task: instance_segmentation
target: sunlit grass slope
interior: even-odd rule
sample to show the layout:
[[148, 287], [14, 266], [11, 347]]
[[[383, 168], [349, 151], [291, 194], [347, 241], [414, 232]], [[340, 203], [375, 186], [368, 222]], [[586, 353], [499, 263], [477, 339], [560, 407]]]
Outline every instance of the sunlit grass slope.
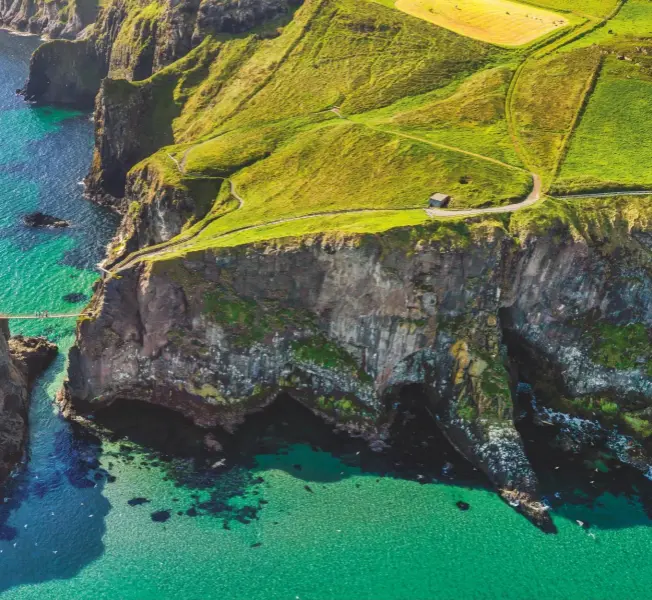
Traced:
[[192, 74], [184, 75], [176, 96], [183, 105], [180, 116], [174, 123], [176, 141], [193, 141], [203, 135], [258, 123], [267, 123], [316, 113], [337, 105], [348, 115], [388, 105], [402, 98], [438, 89], [473, 73], [491, 61], [499, 61], [505, 52], [376, 4], [351, 0], [308, 0], [278, 38], [237, 40], [224, 43], [209, 42], [193, 53], [187, 62], [193, 61]]
[[[519, 162], [510, 150], [504, 116], [504, 103], [512, 69], [491, 67], [509, 57], [509, 52], [458, 35], [377, 4], [347, 0], [308, 0], [279, 35], [207, 40], [184, 59], [144, 81], [124, 86], [148, 87], [173, 104], [171, 127], [177, 143], [145, 161], [164, 183], [176, 187], [204, 179], [228, 177], [245, 203], [235, 202], [229, 186], [222, 186], [208, 225], [201, 233], [204, 241], [232, 230], [314, 214], [353, 210], [414, 209], [423, 212], [432, 193], [441, 191], [453, 196], [452, 207], [477, 207], [507, 204], [524, 198], [532, 187], [530, 174], [499, 161]], [[432, 121], [436, 132], [413, 140], [404, 134]], [[393, 123], [394, 107], [399, 106], [407, 123]], [[457, 127], [460, 139], [451, 133]]]
[[[258, 238], [260, 231], [284, 235], [341, 225], [351, 231], [378, 231], [427, 219], [424, 209], [432, 192], [443, 192], [454, 197], [449, 208], [484, 207], [510, 204], [524, 199], [532, 186], [531, 170], [543, 177], [544, 190], [572, 191], [645, 186], [652, 180], [639, 155], [647, 156], [650, 127], [645, 118], [650, 79], [644, 51], [638, 50], [643, 66], [615, 58], [623, 50], [645, 42], [624, 35], [632, 19], [647, 23], [647, 7], [641, 0], [629, 0], [615, 18], [604, 25], [598, 20], [615, 9], [615, 0], [544, 0], [511, 6], [497, 1], [463, 0], [451, 3], [455, 11], [482, 14], [481, 24], [491, 29], [500, 21], [507, 33], [516, 18], [538, 19], [538, 6], [563, 11], [566, 19], [547, 12], [562, 31], [513, 51], [483, 42], [398, 11], [391, 0], [307, 0], [285, 23], [264, 27], [252, 35], [210, 37], [181, 60], [143, 81], [105, 86], [128, 101], [133, 92], [153, 98], [143, 126], [157, 149], [157, 130], [169, 131], [175, 142], [139, 164], [155, 174], [157, 183], [202, 195], [197, 204], [213, 207], [202, 222], [190, 221], [184, 233], [184, 250]], [[606, 39], [598, 47], [585, 41], [600, 35]]]
[[448, 145], [479, 154], [516, 166], [522, 166], [509, 135], [505, 112], [506, 95], [513, 73], [511, 67], [505, 66], [483, 70], [458, 83], [433, 93], [404, 99], [386, 108], [361, 115], [354, 120], [392, 131], [398, 131], [415, 135], [431, 141]]
[[[398, 10], [469, 37], [490, 43], [507, 46], [518, 46], [523, 45], [563, 27], [569, 23], [562, 15], [530, 5], [508, 0], [395, 0], [394, 5]], [[392, 0], [382, 0], [382, 4], [391, 5]]]
[[574, 12], [580, 15], [585, 15], [597, 18], [602, 18], [608, 15], [617, 5], [619, 0], [533, 0], [531, 4], [558, 11], [567, 12]]
[[577, 120], [586, 95], [590, 93], [591, 88], [600, 66], [601, 54], [599, 49], [585, 48], [566, 53], [558, 53], [528, 62], [522, 72], [515, 93], [513, 104], [513, 116], [518, 135], [522, 143], [522, 147], [527, 156], [529, 166], [541, 174], [545, 182], [549, 183], [555, 175], [570, 135]]
[[650, 100], [652, 96], [652, 76], [639, 66], [609, 57], [604, 64], [595, 89], [571, 141], [570, 147], [555, 186], [558, 191], [596, 190], [639, 187], [652, 188], [652, 120], [650, 116]]
[[230, 177], [240, 195], [246, 200], [243, 207], [215, 222], [205, 234], [212, 235], [244, 226], [322, 212], [357, 209], [426, 208], [429, 195], [443, 189], [454, 196], [452, 206], [461, 207], [506, 204], [526, 196], [531, 186], [531, 178], [527, 172], [508, 168], [481, 159], [370, 129], [350, 122], [340, 120], [306, 130], [280, 145], [266, 158], [257, 161]]

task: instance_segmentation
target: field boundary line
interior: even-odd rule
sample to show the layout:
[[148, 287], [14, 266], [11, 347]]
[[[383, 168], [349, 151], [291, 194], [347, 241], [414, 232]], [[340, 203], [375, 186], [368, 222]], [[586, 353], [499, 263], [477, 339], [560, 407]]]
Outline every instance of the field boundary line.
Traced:
[[524, 59], [518, 66], [510, 83], [506, 98], [505, 111], [509, 134], [512, 139], [516, 153], [528, 169], [534, 170], [532, 160], [519, 135], [514, 105], [519, 79], [526, 66], [533, 60], [538, 60], [605, 25], [612, 19], [616, 17], [628, 0], [620, 0], [611, 12], [603, 18], [590, 18], [584, 23], [578, 25], [565, 35], [555, 39], [537, 48]]
[[621, 191], [603, 192], [588, 192], [584, 193], [580, 192], [571, 194], [557, 195], [551, 195], [551, 198], [557, 199], [568, 200], [587, 198], [607, 198], [621, 196], [641, 196], [652, 195], [652, 190], [619, 190]]
[[349, 122], [357, 126], [362, 126], [374, 131], [408, 139], [438, 148], [453, 152], [462, 154], [499, 165], [512, 170], [516, 170], [522, 172], [529, 172], [527, 169], [506, 163], [497, 159], [469, 151], [453, 146], [433, 141], [417, 136], [388, 128], [373, 126], [361, 121], [355, 121], [344, 116], [336, 106], [328, 110], [334, 113], [341, 119]]
[[600, 56], [596, 67], [588, 79], [582, 91], [581, 100], [571, 123], [568, 131], [564, 137], [551, 176], [551, 186], [557, 178], [564, 162], [568, 155], [572, 141], [584, 115], [588, 107], [591, 98], [596, 87], [604, 66], [604, 57]]

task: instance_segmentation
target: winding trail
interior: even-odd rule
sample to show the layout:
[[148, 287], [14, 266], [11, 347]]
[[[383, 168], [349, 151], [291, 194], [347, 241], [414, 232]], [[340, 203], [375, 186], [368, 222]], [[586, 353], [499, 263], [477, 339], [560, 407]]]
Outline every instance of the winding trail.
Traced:
[[228, 180], [230, 187], [230, 194], [238, 201], [239, 205], [238, 209], [242, 209], [245, 205], [245, 201], [238, 193], [232, 180], [228, 178]]
[[[519, 203], [502, 206], [473, 209], [434, 209], [412, 208], [395, 209], [387, 208], [345, 209], [333, 211], [313, 213], [305, 215], [269, 221], [264, 223], [244, 226], [227, 231], [214, 236], [211, 240], [216, 240], [231, 235], [247, 231], [262, 229], [272, 226], [311, 219], [350, 214], [370, 214], [402, 212], [420, 212], [425, 211], [428, 216], [439, 218], [459, 218], [479, 216], [486, 214], [496, 214], [512, 212], [531, 206], [540, 200], [541, 194], [541, 181], [538, 175], [532, 173], [533, 181], [533, 189], [525, 200]], [[131, 257], [116, 265], [112, 271], [102, 270], [112, 275], [131, 268], [143, 259], [163, 255], [172, 250], [180, 250], [187, 246], [192, 246], [195, 238], [209, 225], [224, 215], [220, 215], [207, 223], [190, 237], [174, 242], [168, 242], [165, 246], [152, 249]], [[233, 195], [240, 203], [240, 209], [244, 204], [244, 200], [237, 193]], [[232, 192], [235, 188], [230, 180]]]
[[469, 217], [487, 214], [498, 214], [517, 211], [535, 205], [541, 198], [541, 191], [542, 185], [541, 178], [536, 174], [532, 172], [533, 188], [527, 198], [521, 202], [508, 205], [474, 209], [463, 209], [457, 210], [433, 208], [425, 210], [430, 217], [449, 217], [453, 216], [460, 217]]

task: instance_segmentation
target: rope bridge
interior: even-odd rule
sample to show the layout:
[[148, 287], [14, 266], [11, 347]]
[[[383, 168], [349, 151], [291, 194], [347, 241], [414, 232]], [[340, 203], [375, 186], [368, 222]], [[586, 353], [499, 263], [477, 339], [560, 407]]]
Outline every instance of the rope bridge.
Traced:
[[33, 319], [33, 320], [40, 319], [54, 319], [71, 318], [75, 318], [80, 316], [84, 313], [65, 314], [61, 313], [47, 314], [47, 316], [44, 314], [40, 315], [32, 314], [6, 314], [0, 313], [0, 319], [18, 319], [22, 320]]
[[[12, 314], [4, 313], [0, 313], [0, 320], [6, 320], [10, 319], [23, 320], [54, 319], [76, 318], [82, 316], [84, 312], [76, 313], [51, 313], [44, 311], [39, 311], [39, 313]], [[97, 264], [98, 269], [103, 272], [110, 275], [110, 272], [98, 265]]]

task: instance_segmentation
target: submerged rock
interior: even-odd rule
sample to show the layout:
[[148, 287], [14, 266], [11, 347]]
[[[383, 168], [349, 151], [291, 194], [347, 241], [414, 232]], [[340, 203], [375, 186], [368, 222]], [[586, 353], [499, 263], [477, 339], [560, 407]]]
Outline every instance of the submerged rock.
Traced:
[[83, 302], [88, 300], [88, 296], [83, 293], [69, 293], [62, 297], [64, 301], [73, 304]]
[[68, 221], [40, 212], [35, 212], [23, 216], [23, 220], [24, 224], [30, 227], [45, 228], [64, 228], [70, 225]]
[[136, 497], [131, 499], [127, 502], [129, 506], [139, 506], [150, 502], [150, 500], [144, 497]]
[[166, 522], [171, 516], [171, 512], [168, 510], [160, 510], [162, 511], [157, 511], [152, 513], [151, 516], [152, 521], [157, 522]]

